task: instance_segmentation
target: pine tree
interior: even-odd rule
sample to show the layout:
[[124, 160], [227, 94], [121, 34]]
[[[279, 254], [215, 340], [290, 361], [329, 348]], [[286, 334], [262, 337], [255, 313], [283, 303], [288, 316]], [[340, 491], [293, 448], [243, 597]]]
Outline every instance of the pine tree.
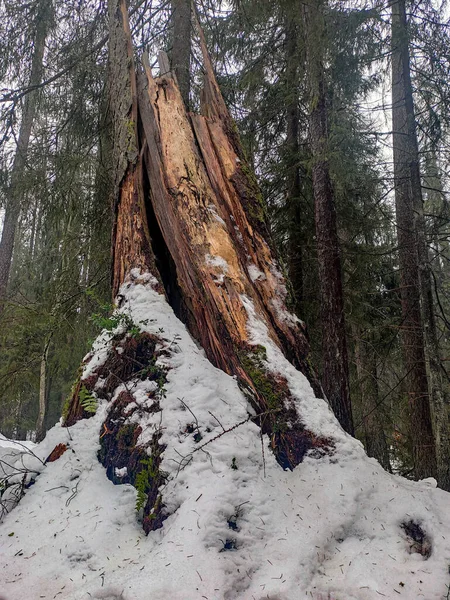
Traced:
[[423, 210], [422, 203], [420, 174], [411, 81], [410, 76], [407, 26], [405, 0], [396, 0], [392, 5], [392, 103], [394, 171], [397, 233], [399, 245], [399, 257], [401, 284], [402, 311], [403, 319], [401, 329], [402, 346], [407, 377], [405, 381], [410, 409], [415, 473], [417, 478], [436, 476], [436, 453], [432, 426], [425, 353], [424, 326], [421, 310], [421, 302], [425, 300], [421, 283], [428, 267], [424, 262], [424, 258], [420, 231], [423, 225], [418, 221]]
[[303, 23], [305, 32], [307, 64], [309, 84], [310, 118], [309, 124], [312, 155], [312, 176], [315, 206], [315, 217], [321, 302], [322, 342], [323, 353], [322, 382], [324, 391], [340, 423], [347, 432], [353, 433], [353, 423], [350, 399], [350, 391], [342, 279], [342, 270], [337, 229], [336, 209], [333, 188], [330, 175], [328, 157], [329, 147], [328, 143], [329, 133], [327, 98], [327, 89], [324, 70], [324, 59], [322, 45], [324, 41], [324, 2], [307, 2], [303, 8]]
[[191, 62], [191, 0], [172, 0], [172, 7], [173, 31], [173, 39], [171, 57], [172, 67], [176, 74], [182, 96], [186, 106], [189, 107], [190, 87], [191, 70], [190, 66]]
[[4, 307], [13, 253], [14, 243], [22, 202], [21, 182], [24, 176], [30, 138], [38, 107], [38, 89], [42, 79], [45, 43], [52, 17], [52, 0], [39, 0], [36, 5], [36, 9], [34, 37], [34, 47], [31, 65], [28, 89], [25, 95], [20, 129], [17, 140], [17, 146], [12, 167], [7, 202], [0, 246], [0, 315]]

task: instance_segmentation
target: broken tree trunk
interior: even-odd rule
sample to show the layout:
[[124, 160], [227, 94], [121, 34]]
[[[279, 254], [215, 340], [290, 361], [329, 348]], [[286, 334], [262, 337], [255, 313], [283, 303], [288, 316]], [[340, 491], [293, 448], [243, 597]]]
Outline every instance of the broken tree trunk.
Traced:
[[[116, 224], [113, 237], [113, 292], [116, 297], [121, 288], [151, 274], [154, 287], [164, 295], [214, 365], [237, 378], [256, 415], [255, 420], [270, 437], [271, 447], [279, 463], [285, 468], [294, 468], [311, 448], [327, 446], [327, 440], [321, 440], [305, 429], [287, 382], [269, 372], [264, 359], [265, 349], [252, 343], [252, 322], [263, 322], [273, 343], [277, 345], [291, 363], [306, 375], [318, 396], [321, 392], [308, 361], [308, 343], [300, 320], [288, 312], [285, 283], [271, 249], [261, 194], [243, 153], [237, 132], [220, 93], [201, 30], [200, 35], [205, 74], [201, 114], [188, 113], [175, 77], [169, 72], [154, 80], [147, 59], [138, 70], [134, 64], [125, 0], [110, 0], [110, 86], [115, 174], [115, 204]], [[154, 374], [159, 342], [144, 334], [135, 338], [125, 337], [114, 341], [115, 347], [101, 368], [80, 379], [72, 397], [65, 423], [69, 425], [88, 415], [85, 401], [93, 391], [110, 400], [117, 385], [129, 381], [133, 374], [145, 372], [160, 384], [165, 373]], [[110, 410], [115, 419], [106, 420], [101, 434], [102, 448], [101, 459], [109, 469], [114, 454], [129, 458], [129, 481], [133, 483], [132, 474], [142, 463], [134, 451], [140, 428], [127, 429], [125, 446], [123, 429], [117, 426], [133, 400], [128, 391], [116, 397]], [[164, 476], [158, 471], [162, 450], [156, 433], [147, 447], [152, 457], [153, 480], [144, 514], [144, 528], [148, 531], [160, 525], [161, 500], [157, 492]], [[163, 399], [159, 398], [152, 410], [164, 410]]]

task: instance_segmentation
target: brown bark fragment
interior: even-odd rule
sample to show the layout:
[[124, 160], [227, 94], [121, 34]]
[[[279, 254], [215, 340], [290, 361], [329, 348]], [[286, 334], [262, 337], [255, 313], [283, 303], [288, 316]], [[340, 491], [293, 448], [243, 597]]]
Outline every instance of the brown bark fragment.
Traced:
[[[120, 286], [133, 269], [138, 269], [141, 273], [149, 272], [154, 275], [158, 274], [154, 261], [154, 257], [151, 245], [144, 202], [142, 182], [142, 168], [141, 157], [136, 165], [129, 168], [120, 187], [115, 230], [115, 238], [113, 258], [113, 295], [117, 294]], [[163, 290], [161, 285], [158, 290]]]
[[88, 418], [92, 416], [92, 414], [85, 411], [80, 401], [80, 391], [84, 383], [79, 379], [75, 386], [73, 390], [71, 399], [69, 403], [69, 409], [67, 414], [64, 419], [64, 426], [67, 427], [73, 426], [75, 423], [82, 419]]
[[58, 444], [52, 451], [45, 461], [46, 464], [57, 460], [65, 453], [67, 449], [67, 445], [63, 444]]

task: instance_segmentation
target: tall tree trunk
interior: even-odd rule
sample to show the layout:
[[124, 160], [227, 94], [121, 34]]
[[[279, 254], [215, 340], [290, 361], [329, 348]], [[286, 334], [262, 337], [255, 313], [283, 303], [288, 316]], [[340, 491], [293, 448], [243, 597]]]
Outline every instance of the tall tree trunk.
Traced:
[[36, 442], [40, 442], [44, 439], [46, 431], [45, 423], [47, 412], [47, 402], [48, 398], [47, 389], [47, 368], [49, 351], [52, 335], [47, 338], [41, 357], [40, 366], [39, 399], [39, 411], [36, 426]]
[[342, 427], [349, 433], [353, 434], [353, 424], [350, 397], [349, 375], [344, 308], [340, 250], [337, 229], [336, 208], [328, 161], [328, 140], [327, 93], [325, 81], [323, 59], [324, 28], [323, 1], [309, 0], [303, 6], [303, 22], [305, 33], [307, 53], [307, 67], [309, 75], [310, 126], [310, 140], [313, 159], [312, 174], [315, 208], [315, 219], [321, 304], [322, 342], [322, 385], [327, 398]]
[[379, 403], [379, 393], [376, 354], [374, 350], [372, 337], [369, 332], [365, 336], [359, 327], [354, 326], [353, 331], [355, 339], [355, 358], [358, 382], [360, 388], [361, 400], [362, 421], [364, 430], [365, 448], [368, 455], [377, 459], [386, 470], [390, 471], [390, 464], [388, 447], [381, 417]]
[[445, 262], [445, 257], [449, 257], [449, 243], [448, 236], [442, 231], [449, 221], [450, 217], [448, 203], [446, 202], [444, 189], [441, 172], [438, 163], [438, 157], [434, 149], [430, 149], [427, 156], [426, 160], [424, 181], [426, 189], [426, 203], [425, 201], [426, 212], [433, 215], [434, 221], [431, 233], [431, 241], [436, 255], [432, 264], [432, 270], [440, 287], [443, 283], [446, 275]]
[[[38, 90], [34, 89], [25, 95], [22, 113], [22, 119], [18, 137], [16, 151], [13, 163], [0, 245], [0, 315], [3, 310], [5, 301], [13, 253], [15, 235], [21, 209], [22, 183], [31, 133], [37, 110]], [[42, 79], [45, 43], [52, 7], [52, 0], [40, 0], [39, 9], [36, 21], [36, 27], [29, 85], [31, 87], [39, 85]]]
[[[424, 331], [426, 331], [427, 348], [430, 360], [430, 374], [436, 409], [443, 409], [442, 387], [439, 393], [435, 360], [435, 332], [429, 276], [429, 266], [425, 239], [419, 159], [412, 91], [405, 0], [396, 0], [392, 5], [392, 97], [393, 143], [395, 198], [401, 286], [402, 318], [401, 338], [406, 376], [405, 380], [410, 409], [415, 475], [418, 479], [436, 475], [436, 453], [433, 433], [426, 365]], [[440, 416], [436, 413], [435, 425], [439, 426]]]
[[191, 72], [190, 74], [191, 52], [192, 6], [191, 0], [172, 0], [173, 22], [174, 29], [173, 34], [173, 41], [171, 59], [171, 64], [172, 68], [175, 72], [182, 97], [186, 107], [189, 108], [190, 85]]
[[299, 30], [297, 22], [290, 13], [286, 19], [286, 40], [285, 44], [286, 64], [286, 120], [287, 124], [286, 131], [286, 155], [288, 172], [287, 179], [287, 200], [289, 219], [289, 237], [288, 260], [289, 276], [294, 291], [296, 311], [300, 312], [303, 295], [303, 266], [300, 205], [301, 191], [301, 182], [299, 162], [300, 158], [299, 133], [299, 65], [298, 42]]

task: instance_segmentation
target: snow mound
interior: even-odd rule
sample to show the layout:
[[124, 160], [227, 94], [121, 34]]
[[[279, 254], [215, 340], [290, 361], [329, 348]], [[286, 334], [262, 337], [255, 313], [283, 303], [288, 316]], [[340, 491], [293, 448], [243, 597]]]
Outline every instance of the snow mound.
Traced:
[[[123, 310], [148, 333], [163, 338], [167, 353], [159, 359], [169, 368], [161, 412], [140, 423], [144, 436], [161, 431], [160, 443], [166, 445], [161, 466], [169, 477], [161, 492], [169, 515], [162, 528], [145, 536], [135, 510], [136, 491], [131, 485], [112, 485], [97, 459], [100, 431], [110, 405], [101, 399], [95, 416], [66, 430], [57, 424], [33, 451], [43, 461], [58, 443], [68, 444], [68, 449], [57, 461], [41, 466], [39, 476], [19, 504], [0, 524], [0, 591], [5, 600], [37, 599], [41, 598], [125, 600], [298, 600], [305, 597], [316, 600], [445, 599], [450, 581], [450, 511], [448, 494], [435, 488], [432, 480], [415, 483], [385, 473], [375, 460], [367, 458], [360, 443], [343, 433], [325, 402], [314, 397], [307, 379], [290, 365], [268, 337], [265, 324], [258, 319], [250, 300], [246, 300], [252, 343], [265, 345], [269, 369], [285, 377], [307, 426], [313, 433], [334, 439], [335, 453], [319, 458], [308, 456], [293, 472], [281, 470], [269, 448], [270, 441], [248, 417], [251, 410], [235, 379], [212, 366], [168, 305], [149, 285], [129, 284], [122, 288]], [[106, 358], [104, 337], [91, 360], [97, 369]], [[145, 401], [144, 382], [129, 384], [137, 403]], [[0, 439], [0, 452], [12, 450]], [[187, 425], [197, 422], [194, 433]]]
[[36, 445], [30, 441], [16, 441], [8, 439], [0, 433], [0, 524], [6, 514], [12, 510], [20, 500], [26, 488], [31, 482], [33, 477], [40, 473], [44, 465], [37, 455], [34, 454], [33, 449]]

